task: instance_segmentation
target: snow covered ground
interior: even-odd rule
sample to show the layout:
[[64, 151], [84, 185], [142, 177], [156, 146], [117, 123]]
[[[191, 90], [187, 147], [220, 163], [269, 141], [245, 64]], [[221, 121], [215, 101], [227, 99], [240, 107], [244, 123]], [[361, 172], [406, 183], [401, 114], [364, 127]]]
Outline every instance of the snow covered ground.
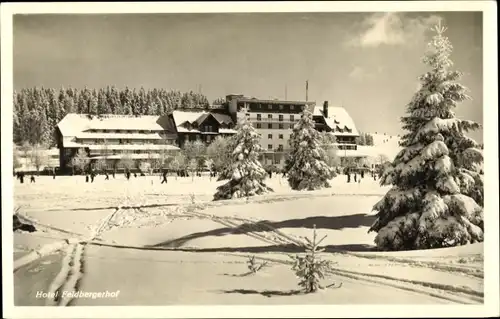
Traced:
[[[184, 304], [282, 304], [445, 303], [481, 303], [483, 299], [483, 244], [439, 250], [386, 253], [372, 251], [375, 233], [366, 233], [374, 218], [371, 208], [388, 189], [380, 187], [368, 174], [360, 184], [346, 183], [345, 175], [334, 178], [331, 188], [310, 192], [293, 192], [279, 175], [274, 177], [267, 183], [275, 189], [275, 193], [253, 198], [216, 202], [211, 202], [216, 186], [222, 184], [206, 177], [170, 178], [168, 184], [161, 185], [159, 176], [133, 177], [128, 182], [121, 174], [107, 181], [99, 175], [93, 183], [85, 183], [85, 177], [40, 177], [35, 184], [15, 182], [15, 205], [24, 214], [43, 224], [88, 236], [107, 218], [112, 217], [100, 236], [101, 242], [83, 246], [83, 254], [79, 259], [81, 276], [76, 289], [87, 291], [120, 290], [119, 298], [75, 299], [73, 305], [161, 305]], [[320, 236], [327, 235], [323, 257], [336, 263], [335, 270], [325, 280], [325, 285], [342, 282], [341, 288], [330, 288], [317, 294], [303, 295], [297, 292], [297, 280], [290, 268], [288, 253], [300, 253], [304, 235], [311, 238], [314, 224]], [[65, 263], [60, 253], [49, 256], [15, 272], [15, 305], [43, 305], [44, 301], [34, 297], [36, 290], [47, 288]], [[46, 228], [33, 233], [14, 233], [15, 259], [31, 249], [58, 242], [71, 236]], [[252, 255], [269, 261], [269, 266], [254, 275], [244, 276], [247, 258]]]

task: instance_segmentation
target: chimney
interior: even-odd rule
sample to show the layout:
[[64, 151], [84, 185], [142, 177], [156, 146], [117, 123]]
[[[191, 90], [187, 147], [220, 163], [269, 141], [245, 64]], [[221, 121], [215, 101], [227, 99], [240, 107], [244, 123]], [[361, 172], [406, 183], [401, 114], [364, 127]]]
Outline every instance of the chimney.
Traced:
[[328, 101], [324, 101], [323, 106], [323, 114], [325, 118], [328, 118]]

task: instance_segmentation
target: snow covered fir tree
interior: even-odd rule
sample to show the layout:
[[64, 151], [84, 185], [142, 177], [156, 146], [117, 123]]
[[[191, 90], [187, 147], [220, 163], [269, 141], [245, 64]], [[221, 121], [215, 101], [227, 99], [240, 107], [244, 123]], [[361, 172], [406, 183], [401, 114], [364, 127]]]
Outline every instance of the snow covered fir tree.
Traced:
[[439, 24], [432, 29], [436, 34], [428, 45], [428, 50], [422, 60], [431, 69], [420, 77], [421, 87], [407, 106], [407, 114], [402, 119], [403, 127], [408, 133], [402, 137], [401, 144], [403, 148], [381, 177], [381, 185], [393, 185], [392, 189], [373, 208], [377, 212], [377, 218], [369, 231], [378, 232], [374, 242], [380, 250], [409, 250], [448, 247], [483, 241], [483, 184], [482, 169], [483, 157], [480, 145], [465, 135], [468, 131], [477, 129], [481, 126], [474, 122], [457, 118], [453, 110], [459, 102], [469, 99], [466, 88], [457, 82], [462, 76], [461, 72], [450, 70], [453, 64], [450, 58], [452, 46], [449, 40], [444, 34], [446, 29]]
[[242, 118], [238, 124], [237, 133], [234, 137], [234, 142], [235, 147], [232, 153], [232, 174], [230, 180], [226, 183], [218, 187], [213, 200], [219, 200], [246, 197], [258, 195], [274, 191], [264, 183], [267, 174], [258, 159], [259, 155], [261, 151], [261, 147], [259, 143], [260, 137], [251, 124], [246, 118]]
[[301, 115], [301, 119], [296, 123], [290, 136], [289, 143], [292, 152], [288, 155], [284, 169], [288, 177], [288, 183], [293, 190], [314, 190], [326, 187], [330, 187], [328, 181], [336, 175], [334, 169], [327, 164], [327, 155], [326, 150], [322, 147], [323, 143], [322, 135], [316, 130], [311, 111], [304, 109]]

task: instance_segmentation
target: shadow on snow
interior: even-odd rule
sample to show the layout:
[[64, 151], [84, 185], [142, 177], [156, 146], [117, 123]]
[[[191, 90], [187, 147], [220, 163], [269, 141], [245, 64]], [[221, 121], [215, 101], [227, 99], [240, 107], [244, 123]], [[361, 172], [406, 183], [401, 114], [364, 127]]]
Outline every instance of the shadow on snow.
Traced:
[[246, 289], [235, 289], [233, 290], [223, 290], [222, 292], [226, 294], [242, 294], [246, 295], [251, 294], [256, 294], [264, 296], [269, 298], [275, 296], [290, 296], [295, 295], [304, 294], [302, 291], [298, 290], [283, 291], [273, 290], [265, 290], [261, 291]]
[[[247, 223], [234, 227], [225, 227], [203, 232], [194, 233], [183, 237], [159, 243], [148, 247], [156, 247], [179, 248], [183, 246], [188, 242], [195, 239], [212, 236], [222, 236], [234, 234], [245, 234], [249, 232], [267, 232], [271, 231], [265, 226], [269, 226], [275, 229], [286, 228], [305, 228], [312, 229], [314, 224], [319, 229], [339, 230], [346, 228], [368, 227], [372, 225], [376, 217], [372, 215], [362, 214], [356, 214], [352, 215], [327, 217], [323, 216], [310, 217], [302, 219], [292, 219], [278, 222], [268, 221], [261, 221], [254, 223]], [[197, 249], [195, 251], [227, 251], [250, 252], [304, 251], [302, 247], [291, 244], [292, 245], [283, 245], [256, 247], [219, 248]], [[372, 246], [364, 245], [354, 244], [352, 245], [332, 245], [324, 247], [326, 251], [340, 251], [344, 250], [355, 251], [366, 251], [371, 250]]]

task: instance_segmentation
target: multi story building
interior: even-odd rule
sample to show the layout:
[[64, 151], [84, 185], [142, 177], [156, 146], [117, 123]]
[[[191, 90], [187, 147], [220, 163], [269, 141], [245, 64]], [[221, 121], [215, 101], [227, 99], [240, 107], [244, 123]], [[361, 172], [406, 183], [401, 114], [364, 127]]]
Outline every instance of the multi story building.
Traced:
[[224, 107], [208, 111], [195, 109], [174, 111], [170, 114], [162, 116], [129, 116], [113, 115], [91, 118], [84, 114], [67, 114], [57, 126], [57, 132], [60, 166], [63, 171], [68, 168], [78, 149], [84, 149], [92, 162], [104, 163], [107, 169], [120, 168], [120, 161], [126, 153], [139, 165], [141, 161], [173, 155], [189, 141], [199, 140], [209, 144], [218, 136], [229, 136], [236, 133], [235, 126], [240, 118], [247, 117], [260, 135], [263, 152], [260, 159], [264, 165], [282, 166], [289, 151], [289, 140], [293, 127], [299, 120], [303, 108], [307, 108], [313, 115], [316, 129], [321, 132], [331, 132], [336, 138], [340, 157], [353, 157], [357, 149], [356, 140], [359, 135], [352, 119], [343, 107], [331, 107], [326, 100], [322, 106], [317, 106], [315, 102], [255, 99], [239, 95], [227, 95]]
[[[72, 159], [80, 148], [86, 151], [91, 163], [95, 162], [102, 163], [103, 167], [97, 168], [116, 169], [122, 169], [120, 161], [127, 153], [127, 157], [133, 160], [136, 167], [142, 162], [147, 160], [164, 158], [170, 155], [174, 155], [179, 149], [177, 145], [177, 134], [174, 126], [168, 116], [138, 116], [108, 115], [91, 118], [88, 115], [69, 113], [57, 125], [56, 132], [58, 144], [60, 168], [67, 171], [70, 167]], [[155, 165], [161, 165], [158, 160]]]
[[[227, 108], [234, 121], [246, 116], [256, 129], [261, 136], [261, 145], [264, 150], [261, 159], [264, 165], [273, 164], [279, 166], [283, 166], [286, 155], [289, 151], [289, 146], [288, 141], [294, 125], [300, 118], [300, 114], [305, 107], [313, 114], [316, 129], [321, 132], [330, 132], [334, 134], [337, 140], [337, 147], [341, 150], [357, 150], [356, 139], [359, 135], [352, 119], [344, 108], [340, 107], [330, 107], [326, 100], [322, 106], [317, 106], [315, 102], [274, 100], [265, 100], [253, 98], [249, 98], [242, 95], [228, 95], [226, 98]], [[343, 156], [342, 152], [339, 152], [339, 156]]]
[[272, 100], [267, 100], [245, 97], [242, 95], [227, 95], [226, 100], [227, 106], [229, 113], [236, 122], [242, 117], [247, 117], [257, 131], [261, 136], [261, 146], [264, 152], [261, 156], [261, 160], [264, 165], [273, 164], [279, 166], [283, 165], [286, 155], [289, 150], [288, 143], [292, 128], [299, 119], [303, 108], [306, 107], [312, 112], [315, 106], [314, 102]]
[[213, 110], [209, 111], [201, 110], [187, 110], [181, 111], [175, 110], [170, 115], [171, 120], [174, 124], [178, 138], [177, 139], [177, 143], [182, 149], [186, 141], [194, 141], [199, 140], [209, 144], [218, 136], [227, 136], [236, 134], [235, 125], [232, 119], [225, 110]]

